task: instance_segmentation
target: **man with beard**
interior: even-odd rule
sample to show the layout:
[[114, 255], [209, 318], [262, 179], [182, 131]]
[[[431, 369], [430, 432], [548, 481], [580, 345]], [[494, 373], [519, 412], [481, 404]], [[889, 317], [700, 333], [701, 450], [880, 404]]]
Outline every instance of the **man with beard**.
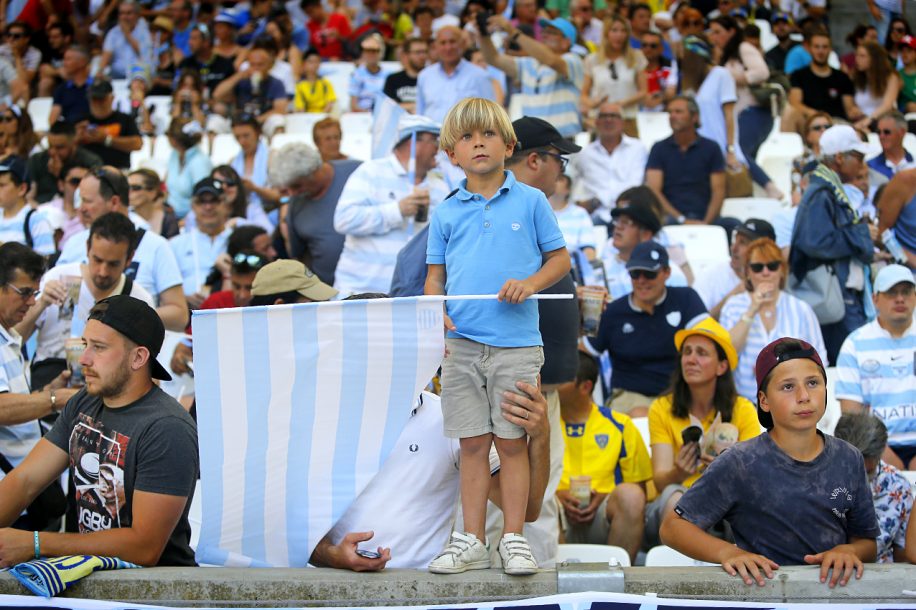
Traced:
[[87, 263], [75, 262], [57, 266], [48, 271], [43, 278], [40, 295], [17, 328], [24, 340], [28, 340], [34, 331], [38, 332], [33, 368], [33, 384], [42, 362], [51, 370], [65, 371], [65, 343], [68, 338], [80, 336], [91, 309], [97, 301], [115, 294], [128, 294], [151, 305], [155, 302], [147, 290], [124, 275], [134, 255], [136, 230], [130, 219], [122, 214], [111, 212], [101, 216], [91, 225], [87, 249]]
[[154, 384], [153, 379], [171, 379], [156, 359], [164, 337], [164, 327], [155, 310], [139, 300], [124, 294], [101, 299], [92, 309], [82, 335], [86, 348], [79, 360], [87, 386], [68, 401], [51, 431], [40, 441], [18, 467], [0, 482], [0, 524], [9, 525], [46, 485], [59, 478], [69, 464], [71, 477], [78, 483], [75, 495], [80, 533], [32, 532], [0, 528], [0, 566], [7, 567], [39, 557], [84, 554], [116, 557], [142, 565], [195, 565], [187, 516], [199, 467], [195, 421], [177, 403]]
[[405, 70], [388, 75], [383, 90], [386, 95], [397, 102], [403, 108], [412, 113], [416, 112], [417, 88], [417, 80], [419, 72], [425, 68], [428, 57], [428, 42], [419, 38], [409, 38], [402, 47], [402, 63]]

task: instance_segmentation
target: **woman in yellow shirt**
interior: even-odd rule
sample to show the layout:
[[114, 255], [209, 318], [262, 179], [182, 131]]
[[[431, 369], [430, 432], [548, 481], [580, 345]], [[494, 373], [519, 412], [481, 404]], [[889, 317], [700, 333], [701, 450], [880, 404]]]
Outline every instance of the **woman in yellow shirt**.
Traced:
[[[658, 545], [658, 529], [665, 514], [673, 509], [683, 492], [697, 480], [705, 469], [716, 457], [715, 448], [706, 449], [706, 443], [701, 440], [684, 443], [683, 431], [692, 426], [699, 426], [707, 440], [735, 438], [740, 441], [757, 436], [761, 431], [754, 405], [737, 393], [733, 375], [738, 359], [728, 332], [710, 316], [690, 328], [676, 332], [675, 345], [679, 353], [679, 364], [673, 375], [670, 393], [660, 396], [650, 406], [648, 415], [654, 484], [660, 495], [647, 509], [646, 536], [651, 544]], [[715, 431], [711, 429], [718, 415], [722, 424], [729, 424], [734, 427], [717, 424]]]
[[318, 75], [321, 59], [317, 51], [309, 49], [305, 54], [302, 64], [302, 79], [297, 85], [295, 91], [294, 107], [297, 112], [328, 113], [332, 111], [337, 100], [334, 88], [328, 80]]

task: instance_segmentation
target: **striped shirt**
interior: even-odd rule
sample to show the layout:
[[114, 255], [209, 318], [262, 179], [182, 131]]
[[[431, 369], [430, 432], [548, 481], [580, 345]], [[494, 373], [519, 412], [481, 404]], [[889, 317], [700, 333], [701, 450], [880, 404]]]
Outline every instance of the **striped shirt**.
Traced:
[[[54, 254], [55, 248], [53, 230], [43, 212], [35, 211], [29, 219], [29, 230], [33, 244], [32, 248], [38, 253], [44, 255]], [[0, 216], [0, 243], [15, 242], [27, 244], [24, 228], [26, 217], [32, 207], [25, 205], [16, 215], [11, 218]]]
[[525, 96], [522, 106], [522, 115], [540, 118], [549, 122], [565, 137], [572, 138], [581, 131], [581, 117], [578, 106], [584, 77], [584, 67], [581, 57], [569, 51], [562, 56], [567, 68], [567, 77], [560, 75], [556, 70], [529, 57], [514, 57], [522, 92]]
[[[385, 293], [389, 290], [398, 252], [425, 224], [402, 216], [398, 202], [415, 188], [409, 181], [406, 171], [394, 154], [386, 157], [364, 162], [351, 174], [341, 193], [334, 215], [334, 230], [345, 236], [344, 246], [335, 271], [335, 287], [344, 295], [368, 292]], [[445, 198], [449, 190], [440, 170], [436, 168], [428, 173], [419, 186], [430, 191], [431, 210]]]
[[[22, 340], [20, 336], [15, 330], [6, 328], [0, 323], [0, 392], [22, 394], [30, 394], [30, 388], [25, 374], [24, 361], [21, 351], [22, 345]], [[14, 467], [18, 465], [38, 441], [42, 437], [38, 421], [30, 421], [21, 424], [4, 426], [0, 426], [0, 451], [10, 462]]]
[[846, 399], [868, 406], [887, 426], [890, 445], [916, 445], [916, 324], [911, 324], [902, 337], [894, 338], [882, 327], [877, 319], [852, 332], [844, 342], [838, 356], [835, 392], [837, 399]]
[[568, 250], [573, 251], [586, 247], [596, 248], [596, 243], [594, 237], [594, 225], [588, 212], [583, 207], [570, 203], [560, 210], [553, 209]]
[[[776, 307], [776, 322], [772, 330], [767, 333], [759, 312], [754, 317], [746, 339], [744, 348], [739, 354], [739, 362], [735, 372], [735, 381], [739, 394], [756, 403], [756, 383], [755, 368], [757, 357], [762, 349], [771, 342], [781, 337], [792, 337], [801, 339], [809, 343], [817, 350], [823, 362], [827, 364], [826, 350], [818, 321], [813, 311], [808, 304], [781, 290]], [[744, 292], [728, 299], [722, 308], [719, 320], [722, 326], [730, 331], [747, 311], [750, 305], [750, 293]]]

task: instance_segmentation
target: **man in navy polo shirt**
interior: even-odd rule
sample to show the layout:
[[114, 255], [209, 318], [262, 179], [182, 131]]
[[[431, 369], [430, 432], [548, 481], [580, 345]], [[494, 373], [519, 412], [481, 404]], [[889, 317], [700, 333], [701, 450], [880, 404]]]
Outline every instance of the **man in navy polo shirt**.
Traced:
[[660, 199], [667, 214], [679, 223], [711, 224], [718, 216], [726, 193], [725, 160], [716, 142], [698, 135], [699, 110], [694, 99], [677, 95], [668, 105], [669, 119], [673, 135], [653, 145], [647, 163], [645, 181]]
[[646, 416], [651, 402], [666, 389], [677, 360], [677, 353], [674, 347], [674, 334], [708, 314], [701, 300], [694, 290], [688, 287], [666, 287], [665, 283], [671, 274], [668, 255], [665, 248], [652, 239], [634, 247], [626, 266], [632, 280], [633, 290], [627, 297], [617, 299], [608, 306], [602, 315], [597, 336], [583, 338], [584, 348], [596, 357], [607, 351], [612, 362], [611, 407], [633, 417]]
[[90, 76], [90, 55], [86, 48], [78, 45], [73, 45], [66, 50], [63, 57], [63, 71], [67, 79], [54, 89], [52, 108], [48, 118], [49, 125], [53, 125], [61, 117], [68, 122], [73, 123], [86, 117], [89, 113], [88, 88], [91, 81]]

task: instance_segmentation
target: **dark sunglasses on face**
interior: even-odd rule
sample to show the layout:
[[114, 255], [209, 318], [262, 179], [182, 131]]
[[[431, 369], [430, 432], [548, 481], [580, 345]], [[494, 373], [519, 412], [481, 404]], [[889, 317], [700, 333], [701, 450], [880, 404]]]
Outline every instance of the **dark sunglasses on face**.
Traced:
[[761, 273], [763, 270], [765, 268], [772, 272], [777, 271], [781, 265], [781, 261], [770, 261], [766, 263], [749, 263], [749, 267], [752, 272], [757, 273]]
[[658, 276], [658, 271], [654, 271], [635, 269], [637, 270], [630, 270], [629, 275], [632, 280], [637, 280], [641, 278], [644, 278], [648, 280], [655, 280]]

